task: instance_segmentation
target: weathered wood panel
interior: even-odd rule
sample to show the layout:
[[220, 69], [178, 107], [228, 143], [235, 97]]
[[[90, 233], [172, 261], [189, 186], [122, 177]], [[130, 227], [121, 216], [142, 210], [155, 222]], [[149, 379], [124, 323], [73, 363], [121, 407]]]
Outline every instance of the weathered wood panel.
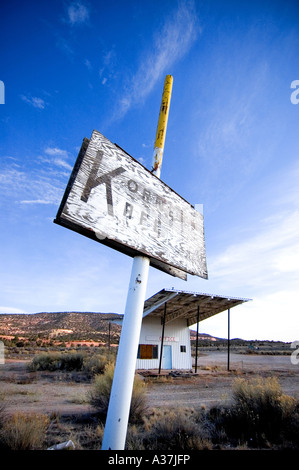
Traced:
[[116, 145], [112, 143], [97, 131], [93, 131], [90, 141], [85, 139], [80, 152], [59, 210], [55, 222], [80, 232], [131, 256], [138, 254], [150, 257], [151, 264], [157, 268], [179, 277], [185, 278], [187, 273], [207, 278], [203, 217], [194, 207], [182, 198], [137, 161]]

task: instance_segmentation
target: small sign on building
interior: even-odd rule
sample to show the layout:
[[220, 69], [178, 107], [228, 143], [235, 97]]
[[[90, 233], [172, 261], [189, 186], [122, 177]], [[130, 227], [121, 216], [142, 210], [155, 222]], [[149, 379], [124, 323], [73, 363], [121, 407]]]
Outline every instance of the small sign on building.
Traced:
[[142, 255], [150, 258], [151, 265], [169, 274], [186, 279], [187, 273], [207, 278], [203, 215], [162, 181], [126, 152], [97, 131], [93, 131], [91, 139], [84, 139], [82, 146], [56, 217], [55, 223], [67, 227], [130, 256]]

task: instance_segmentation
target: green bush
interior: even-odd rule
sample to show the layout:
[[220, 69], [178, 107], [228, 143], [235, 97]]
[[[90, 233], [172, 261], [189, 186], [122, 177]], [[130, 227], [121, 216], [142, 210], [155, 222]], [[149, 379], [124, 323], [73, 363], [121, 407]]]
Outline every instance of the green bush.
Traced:
[[28, 367], [30, 371], [39, 371], [37, 370], [43, 371], [47, 370], [51, 371], [58, 370], [60, 367], [60, 354], [58, 353], [41, 353], [33, 358]]
[[84, 355], [80, 353], [67, 353], [61, 355], [61, 370], [72, 371], [74, 370], [79, 371], [83, 369], [84, 361]]
[[53, 371], [60, 370], [71, 371], [75, 370], [78, 371], [82, 370], [84, 362], [84, 358], [83, 354], [75, 352], [65, 353], [55, 353], [42, 353], [39, 355], [34, 357], [29, 365], [29, 370], [34, 371], [46, 371], [44, 370]]
[[98, 354], [96, 353], [89, 355], [86, 352], [84, 353], [76, 351], [72, 351], [68, 352], [44, 352], [34, 357], [28, 367], [30, 371], [84, 371], [87, 373], [94, 375], [103, 373], [108, 362], [108, 357], [104, 354]]

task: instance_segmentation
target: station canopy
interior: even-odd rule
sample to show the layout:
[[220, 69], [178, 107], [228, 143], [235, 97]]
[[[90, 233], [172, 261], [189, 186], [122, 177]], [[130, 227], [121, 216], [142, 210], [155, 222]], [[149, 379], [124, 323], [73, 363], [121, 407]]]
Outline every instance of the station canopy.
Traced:
[[182, 318], [187, 320], [187, 325], [190, 326], [200, 321], [244, 303], [251, 299], [229, 297], [218, 295], [202, 293], [190, 292], [172, 289], [163, 289], [145, 301], [143, 317], [159, 317], [164, 318], [165, 313], [165, 324], [177, 318]]

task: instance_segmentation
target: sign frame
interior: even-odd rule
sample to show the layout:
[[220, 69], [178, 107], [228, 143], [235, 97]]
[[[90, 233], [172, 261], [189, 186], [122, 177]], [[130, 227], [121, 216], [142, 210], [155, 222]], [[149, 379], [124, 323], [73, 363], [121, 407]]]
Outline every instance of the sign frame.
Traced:
[[[168, 274], [186, 280], [188, 274], [196, 275], [208, 279], [207, 275], [203, 221], [203, 216], [189, 203], [139, 162], [116, 144], [111, 142], [99, 132], [94, 130], [90, 139], [84, 138], [77, 158], [56, 216], [54, 223], [72, 230], [131, 257], [140, 256], [147, 256], [150, 260], [150, 265]], [[149, 233], [144, 243], [152, 246], [135, 247], [133, 243], [124, 242], [119, 236], [111, 236], [111, 232], [105, 233], [106, 228], [98, 229], [95, 223], [87, 223], [76, 214], [81, 213], [79, 206], [84, 207], [92, 213], [100, 212], [99, 206], [90, 205], [90, 199], [101, 191], [101, 201], [106, 197], [105, 213], [101, 207], [102, 214], [106, 214], [105, 222], [108, 224], [115, 217], [113, 200], [116, 196], [120, 198], [129, 197], [127, 205], [122, 207], [122, 214], [126, 219], [127, 227], [131, 222], [130, 212], [134, 204], [140, 212], [143, 206], [157, 215], [157, 224], [165, 224], [165, 211], [171, 202], [180, 207], [173, 218], [172, 222], [178, 227], [179, 209], [182, 218], [189, 213], [191, 222], [189, 229], [194, 231], [200, 246], [193, 247], [193, 254], [195, 258], [198, 253], [200, 260], [186, 261], [186, 256], [181, 255], [181, 261], [178, 261], [178, 254], [171, 259], [172, 254], [171, 249], [167, 253], [168, 245], [158, 245], [159, 241], [155, 234]], [[150, 191], [154, 187], [156, 192], [156, 202], [159, 197], [159, 203], [154, 204]], [[146, 223], [149, 217], [145, 210], [138, 218]], [[137, 185], [141, 182], [142, 191], [137, 195]], [[185, 239], [189, 237], [189, 232], [185, 230]], [[144, 180], [148, 182], [150, 189], [144, 184]], [[136, 230], [136, 226], [132, 223], [132, 231]], [[172, 250], [178, 250], [175, 245]], [[135, 176], [132, 178], [132, 170]], [[168, 219], [170, 213], [168, 209]], [[142, 227], [143, 231], [147, 229]]]

